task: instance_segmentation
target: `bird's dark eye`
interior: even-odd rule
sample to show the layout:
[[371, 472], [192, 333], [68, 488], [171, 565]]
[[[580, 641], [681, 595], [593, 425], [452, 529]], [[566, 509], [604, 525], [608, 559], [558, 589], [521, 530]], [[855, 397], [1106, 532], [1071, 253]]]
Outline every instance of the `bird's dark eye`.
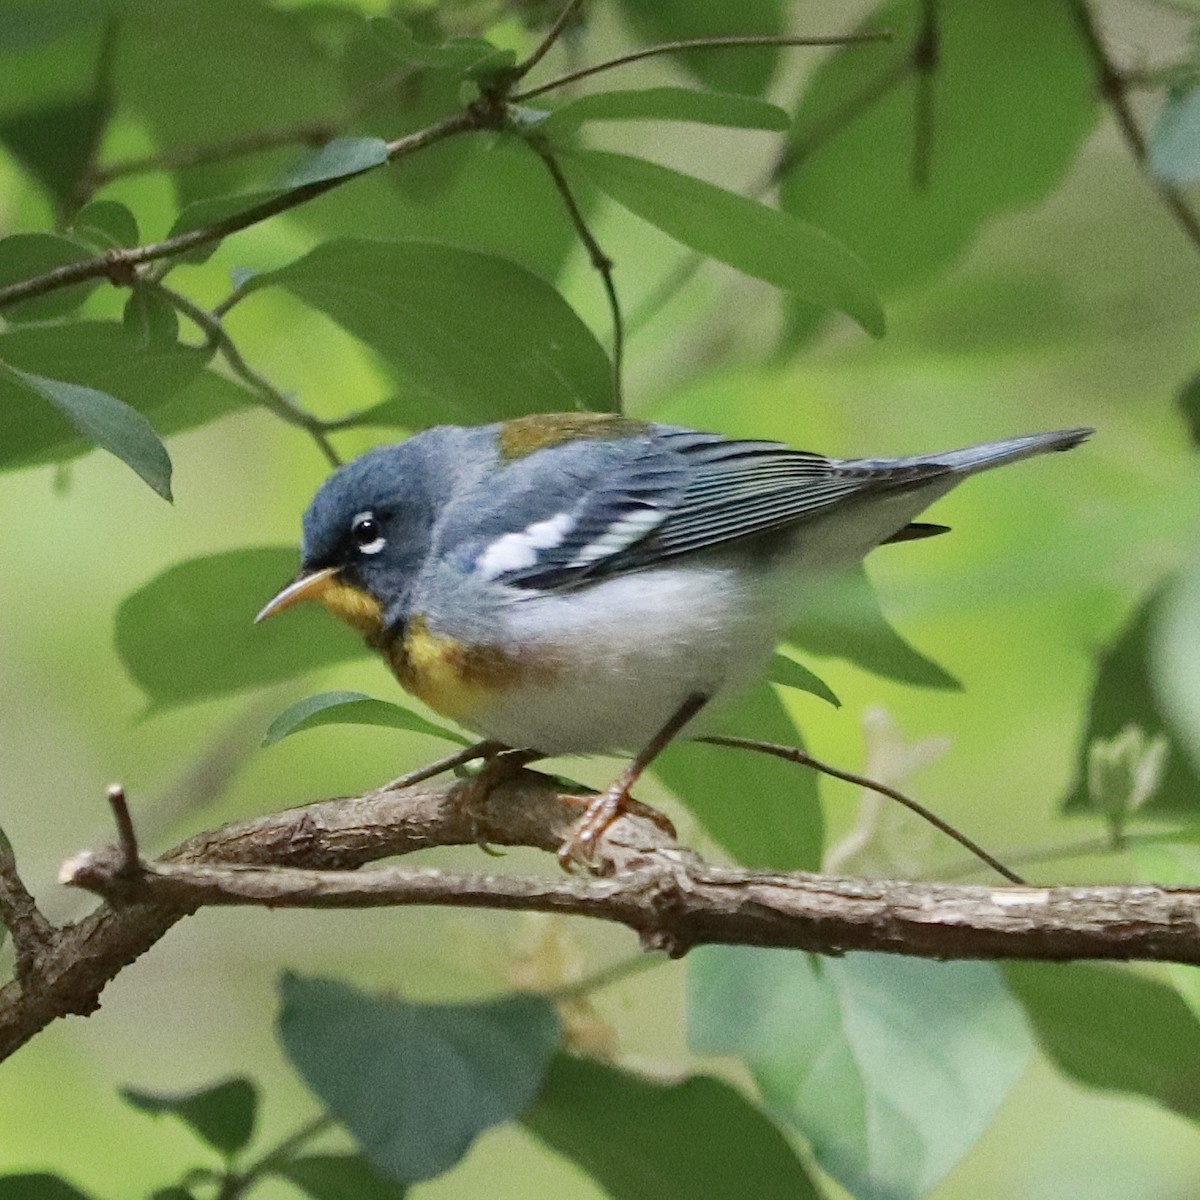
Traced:
[[380, 524], [372, 512], [364, 512], [355, 516], [351, 523], [351, 536], [359, 551], [364, 554], [375, 554], [382, 550], [386, 541]]

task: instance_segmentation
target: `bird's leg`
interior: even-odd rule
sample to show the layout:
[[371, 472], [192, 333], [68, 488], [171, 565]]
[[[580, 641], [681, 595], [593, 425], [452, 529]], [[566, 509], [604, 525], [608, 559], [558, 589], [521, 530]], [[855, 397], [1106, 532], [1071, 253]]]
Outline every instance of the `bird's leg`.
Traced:
[[635, 810], [651, 819], [674, 838], [675, 832], [673, 825], [664, 815], [634, 800], [629, 793], [646, 769], [711, 698], [703, 693], [692, 693], [609, 787], [595, 796], [582, 798], [587, 804], [584, 814], [558, 852], [559, 861], [565, 868], [575, 861], [590, 862], [600, 838], [623, 812]]

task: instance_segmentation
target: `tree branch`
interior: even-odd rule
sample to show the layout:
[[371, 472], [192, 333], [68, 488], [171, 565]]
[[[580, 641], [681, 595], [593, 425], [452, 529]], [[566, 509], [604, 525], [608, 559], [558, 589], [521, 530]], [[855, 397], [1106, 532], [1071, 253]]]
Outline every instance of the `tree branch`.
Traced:
[[343, 908], [426, 904], [571, 913], [621, 923], [637, 932], [644, 947], [679, 955], [698, 943], [724, 943], [797, 948], [820, 953], [872, 950], [935, 958], [1148, 959], [1200, 964], [1200, 890], [1149, 886], [1008, 888], [865, 880], [803, 873], [786, 874], [711, 865], [675, 843], [644, 817], [624, 816], [604, 839], [596, 876], [462, 874], [395, 866], [356, 870], [369, 862], [438, 845], [525, 845], [555, 852], [571, 829], [578, 810], [558, 801], [558, 782], [526, 771], [479, 802], [470, 781], [442, 782], [324, 802], [240, 822], [198, 835], [132, 874], [120, 847], [81, 852], [62, 866], [62, 882], [96, 891], [110, 901], [80, 922], [52, 931], [22, 979], [0, 989], [0, 1057], [6, 1057], [57, 1016], [95, 1011], [105, 984], [163, 936], [175, 922], [205, 904]]
[[[132, 282], [134, 268], [148, 262], [180, 255], [198, 247], [214, 242], [309, 201], [376, 167], [372, 166], [355, 173], [322, 180], [289, 190], [212, 225], [142, 246], [114, 249], [101, 256], [68, 264], [0, 289], [0, 309], [88, 279], [105, 277], [120, 285]], [[451, 136], [495, 127], [501, 117], [486, 107], [472, 106], [420, 130], [389, 142], [387, 162], [392, 162]]]

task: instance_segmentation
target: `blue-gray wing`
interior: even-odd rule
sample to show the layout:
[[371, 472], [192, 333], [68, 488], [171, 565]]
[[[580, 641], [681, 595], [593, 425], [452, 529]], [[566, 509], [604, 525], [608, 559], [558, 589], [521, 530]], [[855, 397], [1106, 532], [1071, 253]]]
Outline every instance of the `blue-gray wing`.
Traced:
[[[586, 451], [565, 446], [545, 452], [562, 459], [563, 471], [550, 472], [531, 455], [529, 468], [548, 490], [540, 507], [521, 506], [522, 520], [492, 533], [478, 552], [475, 567], [485, 575], [515, 586], [542, 589], [566, 588], [646, 568], [667, 559], [780, 530], [820, 516], [836, 506], [872, 492], [922, 483], [950, 470], [945, 464], [912, 461], [842, 462], [768, 441], [735, 440], [670, 426], [650, 426], [643, 437], [602, 445], [592, 441]], [[564, 473], [577, 488], [550, 485]], [[571, 467], [576, 459], [589, 465], [586, 473]]]

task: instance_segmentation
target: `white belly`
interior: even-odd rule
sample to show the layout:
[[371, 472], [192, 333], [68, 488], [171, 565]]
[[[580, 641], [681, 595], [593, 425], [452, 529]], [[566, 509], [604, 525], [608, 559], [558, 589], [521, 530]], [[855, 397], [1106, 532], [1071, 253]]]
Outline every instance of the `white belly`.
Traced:
[[534, 657], [553, 659], [562, 682], [527, 683], [516, 693], [502, 693], [471, 721], [482, 732], [511, 746], [531, 746], [548, 754], [639, 751], [692, 693], [721, 697], [751, 683], [768, 659], [784, 620], [759, 586], [753, 596], [733, 572], [719, 566], [680, 566], [614, 578], [566, 595], [523, 598], [512, 603], [506, 640]]

